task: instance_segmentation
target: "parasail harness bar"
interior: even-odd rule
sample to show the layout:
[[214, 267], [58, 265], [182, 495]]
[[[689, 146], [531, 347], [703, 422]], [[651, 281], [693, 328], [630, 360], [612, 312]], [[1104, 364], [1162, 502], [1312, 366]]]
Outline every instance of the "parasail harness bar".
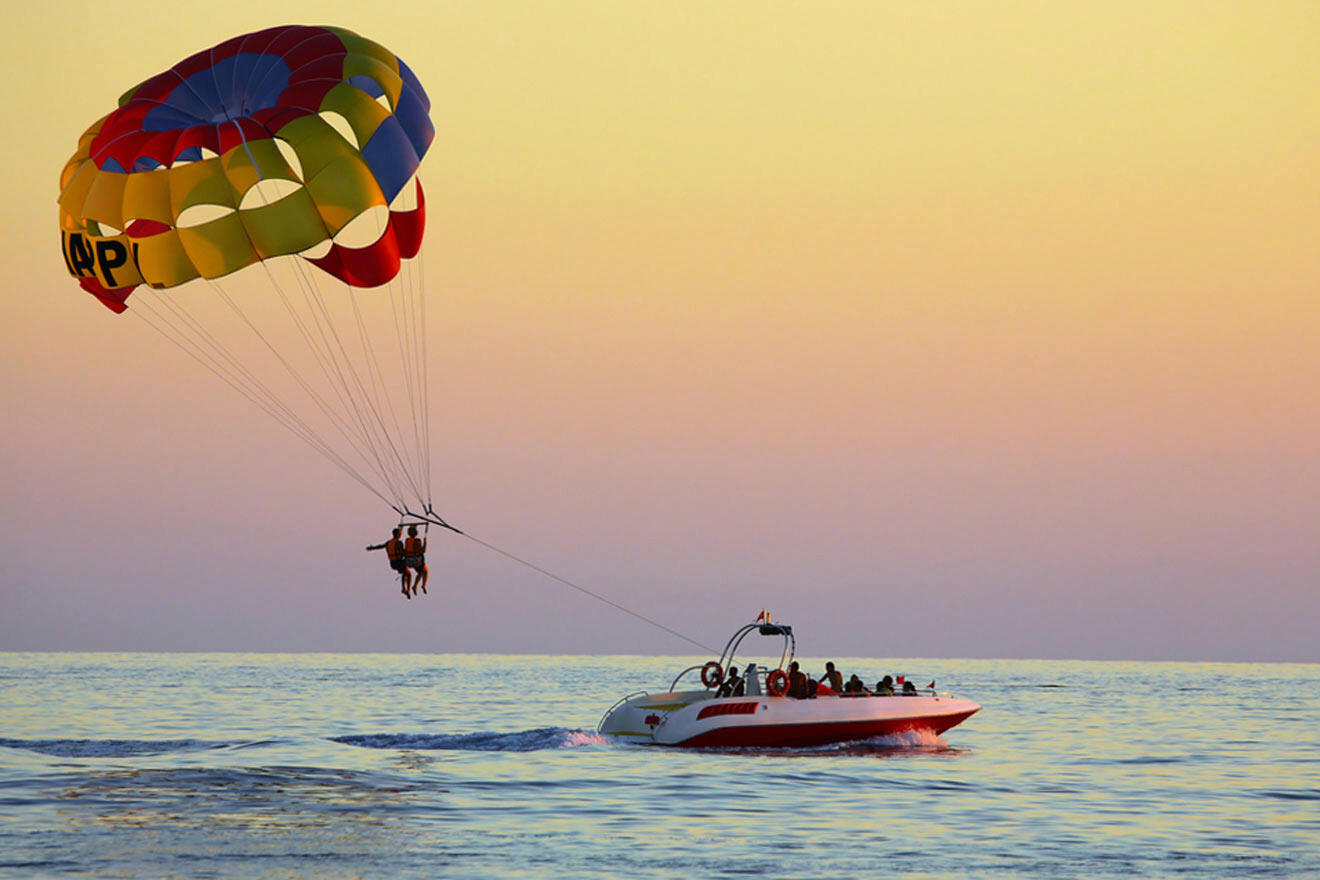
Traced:
[[[433, 509], [429, 502], [424, 508], [425, 513], [418, 513], [407, 508], [394, 507], [395, 511], [401, 516], [400, 526], [412, 525], [437, 525], [461, 535], [467, 535], [463, 531], [445, 521]], [[412, 518], [417, 522], [404, 522], [408, 518]]]

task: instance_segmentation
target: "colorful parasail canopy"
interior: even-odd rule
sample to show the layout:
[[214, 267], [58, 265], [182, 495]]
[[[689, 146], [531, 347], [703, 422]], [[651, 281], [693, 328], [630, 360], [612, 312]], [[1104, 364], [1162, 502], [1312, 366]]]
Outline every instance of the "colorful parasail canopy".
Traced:
[[[189, 57], [124, 93], [118, 108], [87, 128], [61, 175], [59, 205], [63, 251], [67, 267], [85, 289], [118, 313], [137, 284], [166, 289], [200, 277], [217, 278], [271, 257], [297, 254], [351, 285], [370, 288], [388, 282], [419, 249], [424, 226], [424, 204], [415, 173], [434, 136], [426, 93], [409, 67], [381, 46], [341, 27], [280, 26], [237, 37]], [[362, 246], [345, 245], [339, 236], [354, 220], [373, 218], [374, 239]], [[407, 186], [415, 188], [405, 208], [385, 211]]]
[[[242, 35], [191, 56], [124, 93], [117, 108], [87, 128], [60, 176], [59, 211], [64, 262], [81, 286], [118, 314], [133, 291], [133, 313], [400, 513], [408, 509], [430, 511], [430, 449], [423, 262], [424, 198], [415, 174], [434, 137], [426, 92], [408, 66], [380, 45], [340, 27], [282, 26]], [[225, 277], [257, 264], [263, 271], [238, 274], [232, 293]]]

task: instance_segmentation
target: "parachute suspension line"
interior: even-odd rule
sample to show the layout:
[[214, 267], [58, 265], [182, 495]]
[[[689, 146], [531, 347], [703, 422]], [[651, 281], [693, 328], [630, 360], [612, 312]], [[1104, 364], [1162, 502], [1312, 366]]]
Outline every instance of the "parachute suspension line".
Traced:
[[339, 402], [342, 411], [332, 413], [329, 405], [323, 405], [322, 409], [391, 493], [395, 500], [390, 506], [402, 504], [405, 499], [397, 480], [380, 456], [377, 443], [373, 442], [366, 418], [354, 399], [326, 338], [325, 333], [310, 302], [311, 296], [299, 280], [299, 287], [308, 303], [308, 315], [315, 324], [324, 348], [320, 347], [304, 319], [268, 266], [263, 262], [263, 268], [295, 326], [299, 331]]
[[[401, 300], [406, 300], [406, 290], [401, 282], [397, 287], [391, 282], [389, 294], [390, 306], [409, 405], [419, 473], [423, 473], [421, 467], [422, 441], [419, 431], [420, 416], [416, 376], [410, 333], [406, 338], [404, 329], [408, 321], [407, 317], [401, 317]], [[418, 491], [418, 499], [425, 501], [427, 493]]]
[[418, 393], [420, 403], [417, 424], [424, 463], [423, 467], [424, 481], [427, 491], [426, 502], [430, 502], [431, 487], [430, 482], [430, 439], [426, 429], [429, 418], [429, 409], [428, 378], [429, 372], [428, 351], [426, 345], [426, 335], [425, 290], [420, 277], [416, 272], [410, 271], [405, 277], [413, 303], [413, 317], [412, 322]]
[[[210, 284], [222, 300], [247, 327], [284, 368], [287, 372], [332, 423], [337, 423], [336, 417], [332, 410], [301, 374], [277, 348], [218, 282], [211, 280]], [[396, 497], [400, 497], [400, 493], [385, 479], [387, 486]], [[275, 288], [280, 289], [278, 283], [274, 283]], [[336, 424], [342, 432], [343, 428]]]
[[[168, 318], [155, 310], [149, 298], [138, 296], [138, 308], [128, 310], [170, 342], [191, 357], [297, 437], [307, 443], [370, 492], [387, 504], [392, 503], [350, 465], [325, 444], [299, 419], [285, 407], [262, 399], [250, 388], [246, 387], [233, 369], [218, 361], [213, 353], [208, 353], [194, 340], [184, 340], [181, 333], [177, 338], [164, 328], [172, 325]], [[255, 387], [274, 399], [269, 390], [256, 383]]]
[[383, 452], [383, 443], [366, 409], [367, 405], [365, 395], [355, 394], [348, 374], [347, 355], [342, 349], [338, 353], [331, 341], [333, 330], [332, 318], [325, 306], [320, 292], [313, 289], [311, 283], [303, 273], [301, 263], [296, 263], [295, 278], [307, 309], [307, 314], [320, 340], [319, 347], [291, 302], [286, 299], [285, 306], [305, 333], [304, 337], [335, 392], [345, 412], [352, 415], [362, 442], [369, 452], [377, 474], [387, 485], [399, 504], [404, 503], [403, 479]]
[[[281, 364], [287, 372], [302, 389], [326, 418], [335, 426], [368, 468], [373, 465], [374, 449], [369, 438], [364, 435], [355, 439], [350, 425], [346, 425], [342, 414], [336, 412], [266, 336], [250, 319], [236, 302], [218, 283], [213, 281], [212, 285], [229, 308], [237, 315], [256, 337]], [[384, 467], [377, 462], [374, 472], [394, 499], [396, 503], [402, 501], [403, 495]], [[276, 279], [269, 275], [272, 285], [282, 298], [286, 298], [285, 292]], [[329, 447], [319, 436], [322, 443]]]
[[320, 312], [320, 317], [334, 342], [338, 358], [342, 363], [345, 373], [352, 381], [357, 394], [361, 396], [366, 410], [372, 416], [373, 434], [381, 440], [380, 452], [389, 454], [398, 469], [395, 473], [400, 474], [418, 496], [422, 494], [414, 476], [404, 461], [385, 424], [378, 403], [372, 399], [351, 359], [326, 305], [325, 299], [315, 281], [310, 279], [306, 267], [299, 261], [296, 265], [298, 273], [310, 287], [315, 287], [316, 295], [310, 298]]
[[390, 473], [402, 505], [404, 496], [403, 484], [407, 482], [407, 469], [400, 463], [389, 439], [389, 431], [385, 426], [369, 389], [363, 384], [352, 363], [352, 359], [338, 332], [324, 293], [301, 263], [296, 263], [296, 272], [308, 310], [315, 324], [344, 395], [356, 415], [382, 470]]
[[[394, 413], [393, 396], [381, 381], [382, 395], [389, 404], [395, 420], [396, 434], [409, 462], [408, 471], [415, 495], [419, 499], [424, 497], [425, 476], [421, 464], [421, 445], [417, 427], [417, 405], [412, 374], [406, 358], [403, 362], [403, 377], [408, 400], [408, 412], [411, 423], [413, 441], [409, 445]], [[376, 372], [378, 376], [383, 375], [374, 347], [369, 345], [358, 305], [357, 290], [348, 289], [358, 323], [364, 349], [369, 351], [369, 364]], [[392, 316], [395, 315], [395, 293], [402, 288], [402, 265], [399, 272], [387, 282], [385, 293], [390, 302]], [[390, 219], [389, 213], [390, 207], [387, 203], [384, 212], [374, 212], [377, 240], [384, 236]], [[398, 333], [397, 316], [395, 316], [396, 339]]]
[[410, 275], [415, 273], [416, 288], [419, 295], [419, 324], [421, 337], [422, 367], [422, 392], [423, 410], [422, 414], [424, 450], [423, 454], [424, 468], [424, 480], [427, 491], [425, 502], [429, 510], [432, 504], [432, 456], [430, 410], [429, 370], [427, 338], [427, 320], [424, 252], [420, 249], [409, 268]]
[[[173, 330], [181, 339], [187, 338], [188, 343], [196, 347], [199, 353], [204, 353], [215, 368], [224, 370], [227, 375], [240, 382], [252, 395], [261, 397], [263, 405], [279, 410], [286, 418], [295, 419], [295, 415], [248, 370], [233, 355], [225, 346], [172, 297], [157, 295], [154, 303], [144, 297], [140, 300], [147, 311]], [[173, 319], [164, 314], [165, 309], [172, 313]], [[185, 329], [192, 337], [186, 337]]]
[[[291, 425], [300, 421], [265, 387], [236, 361], [228, 351], [197, 325], [187, 313], [164, 297], [154, 304], [146, 297], [140, 296], [137, 301], [140, 307], [136, 312], [143, 321], [225, 381], [274, 418]], [[173, 313], [172, 317], [163, 313], [166, 307]], [[306, 426], [299, 424], [299, 431], [307, 432]], [[190, 338], [185, 331], [194, 335]]]
[[373, 393], [383, 400], [394, 427], [394, 436], [402, 436], [402, 430], [393, 401], [382, 375], [377, 357], [359, 307], [356, 291], [346, 284], [345, 293], [351, 304], [359, 336], [359, 342], [363, 350]]
[[[173, 314], [177, 323], [172, 322], [159, 310], [153, 312], [158, 319], [168, 323], [180, 338], [185, 338], [184, 327], [194, 335], [189, 342], [209, 357], [213, 365], [224, 370], [234, 382], [241, 384], [253, 398], [259, 398], [273, 415], [298, 425], [302, 432], [320, 442], [324, 443], [297, 413], [287, 405], [212, 334], [183, 307], [177, 297], [157, 296], [157, 305]], [[149, 301], [144, 300], [144, 304], [151, 308]]]
[[[407, 393], [413, 440], [411, 447], [404, 450], [409, 453], [410, 465], [420, 483], [413, 481], [418, 500], [424, 500], [426, 495], [421, 488], [429, 486], [429, 478], [423, 465], [423, 443], [420, 431], [419, 401], [414, 369], [407, 354], [400, 331], [397, 302], [399, 292], [406, 290], [404, 275], [405, 266], [401, 266], [401, 271], [387, 283], [386, 295], [390, 302], [391, 314], [394, 319], [396, 339], [399, 345], [405, 388]], [[365, 327], [358, 308], [356, 291], [348, 288], [362, 337], [363, 345], [369, 352], [369, 363], [379, 377], [382, 373], [373, 347], [368, 345]], [[377, 239], [384, 235], [389, 221], [389, 206], [386, 206], [383, 222], [380, 211], [375, 214]], [[382, 392], [393, 413], [392, 396], [382, 384]], [[404, 435], [395, 416], [396, 433], [402, 441]]]
[[[422, 431], [423, 417], [427, 402], [421, 391], [421, 377], [424, 366], [420, 359], [420, 347], [412, 341], [410, 347], [399, 346], [407, 392], [413, 452], [419, 482], [418, 503], [425, 503], [430, 494], [430, 476], [427, 464], [428, 450]], [[412, 296], [410, 267], [406, 267], [391, 282], [391, 311], [392, 317], [397, 310], [396, 303]], [[415, 319], [405, 319], [405, 328], [411, 331], [406, 339], [415, 340], [417, 329]]]
[[424, 481], [427, 492], [425, 501], [428, 505], [432, 502], [431, 467], [431, 446], [430, 427], [429, 364], [427, 343], [426, 310], [426, 294], [420, 249], [406, 277], [412, 292], [414, 307], [414, 325], [419, 380], [418, 393], [421, 404], [418, 422], [421, 438]]
[[382, 481], [387, 485], [400, 505], [405, 501], [398, 473], [389, 466], [380, 451], [381, 445], [374, 433], [369, 420], [355, 397], [340, 361], [336, 356], [320, 314], [313, 303], [320, 294], [312, 290], [310, 284], [301, 272], [296, 272], [295, 278], [306, 305], [308, 318], [315, 327], [320, 346], [307, 327], [307, 323], [272, 276], [272, 280], [280, 294], [284, 304], [318, 363], [330, 387], [334, 390], [344, 412], [356, 419], [356, 429], [361, 442], [368, 452], [363, 454], [374, 463], [375, 471]]
[[[417, 336], [418, 330], [415, 312], [411, 305], [416, 299], [408, 277], [404, 276], [398, 286], [399, 296], [394, 300], [400, 303], [404, 316], [404, 328], [409, 331], [399, 350], [404, 359], [405, 373], [409, 387], [409, 397], [411, 405], [413, 434], [417, 455], [419, 470], [424, 475], [421, 463], [424, 442], [421, 433], [421, 413], [423, 402], [421, 391], [421, 365], [419, 356], [420, 344]], [[425, 496], [421, 495], [419, 501], [424, 500]]]

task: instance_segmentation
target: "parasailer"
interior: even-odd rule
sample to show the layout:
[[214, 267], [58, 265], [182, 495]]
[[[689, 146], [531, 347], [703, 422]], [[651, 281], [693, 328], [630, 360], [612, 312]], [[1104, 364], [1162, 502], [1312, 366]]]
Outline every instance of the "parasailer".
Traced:
[[410, 569], [406, 562], [405, 551], [405, 543], [401, 538], [402, 529], [397, 527], [392, 530], [392, 538], [380, 544], [368, 545], [365, 549], [369, 551], [385, 549], [390, 568], [400, 576], [403, 597], [410, 599], [415, 592], [412, 586]]
[[427, 537], [418, 538], [418, 529], [416, 523], [408, 526], [408, 537], [404, 543], [404, 562], [405, 566], [415, 572], [415, 576], [412, 590], [414, 597], [419, 587], [423, 594], [427, 594], [426, 585], [430, 575], [425, 560]]

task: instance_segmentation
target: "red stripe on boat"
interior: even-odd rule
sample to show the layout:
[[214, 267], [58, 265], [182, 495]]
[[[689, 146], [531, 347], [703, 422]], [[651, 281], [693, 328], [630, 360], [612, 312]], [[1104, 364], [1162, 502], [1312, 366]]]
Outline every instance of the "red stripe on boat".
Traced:
[[696, 720], [700, 720], [708, 717], [724, 715], [741, 715], [754, 714], [757, 709], [758, 703], [754, 702], [709, 705], [702, 708], [699, 712]]

